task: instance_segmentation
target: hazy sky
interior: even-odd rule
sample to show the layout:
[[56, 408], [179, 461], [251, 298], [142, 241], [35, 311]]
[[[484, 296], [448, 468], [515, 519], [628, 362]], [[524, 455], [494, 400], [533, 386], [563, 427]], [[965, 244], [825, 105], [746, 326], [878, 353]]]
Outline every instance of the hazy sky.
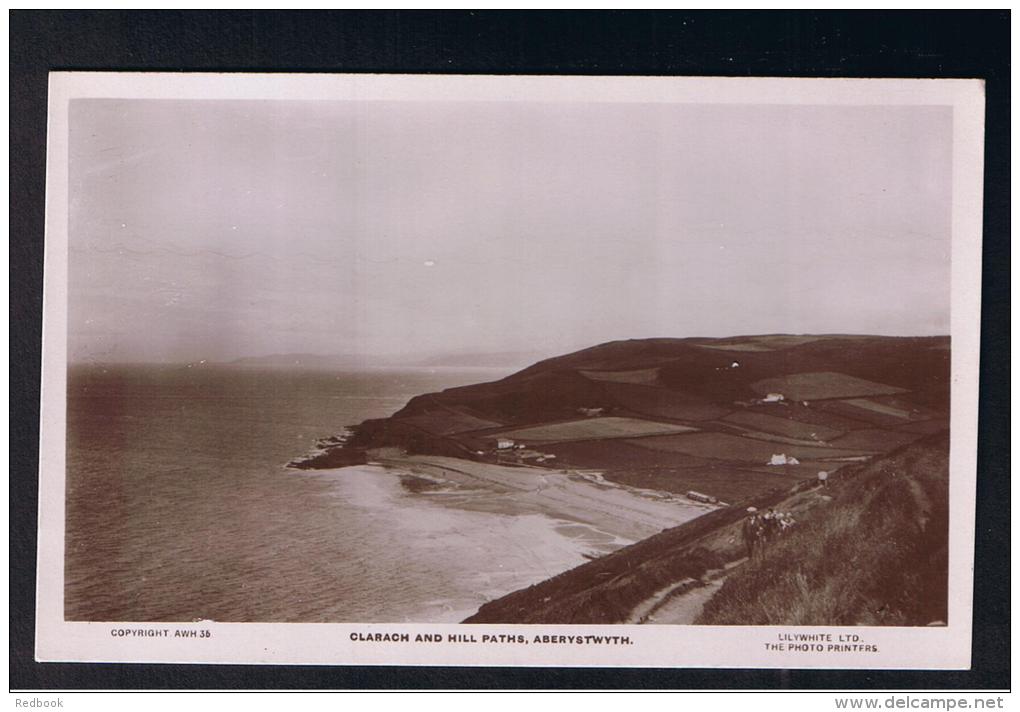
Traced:
[[70, 162], [70, 354], [72, 359], [188, 361], [285, 352], [368, 354], [528, 351], [554, 354], [622, 338], [825, 332], [904, 334], [949, 333], [951, 110], [946, 107], [868, 107], [526, 103], [78, 100], [72, 103]]

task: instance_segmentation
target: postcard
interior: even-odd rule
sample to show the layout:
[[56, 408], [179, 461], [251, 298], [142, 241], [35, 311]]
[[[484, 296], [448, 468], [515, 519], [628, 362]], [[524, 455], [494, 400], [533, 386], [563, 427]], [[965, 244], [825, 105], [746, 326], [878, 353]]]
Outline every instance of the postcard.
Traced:
[[387, 665], [959, 669], [970, 667], [977, 428], [984, 96], [979, 80], [382, 75], [55, 73], [50, 76], [36, 655], [42, 661]]

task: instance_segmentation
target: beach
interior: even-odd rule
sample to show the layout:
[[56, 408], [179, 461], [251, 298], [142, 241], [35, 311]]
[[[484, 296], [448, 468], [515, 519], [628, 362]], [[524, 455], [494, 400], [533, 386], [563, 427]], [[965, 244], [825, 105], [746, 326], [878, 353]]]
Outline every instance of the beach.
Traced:
[[385, 448], [369, 452], [370, 461], [426, 480], [432, 485], [421, 490], [421, 494], [445, 506], [508, 515], [540, 514], [564, 523], [556, 529], [562, 535], [590, 539], [594, 550], [607, 552], [675, 526], [711, 511], [714, 507], [663, 492], [635, 488], [606, 481], [595, 470], [560, 470], [523, 466], [508, 466], [435, 455], [408, 455], [395, 448]]

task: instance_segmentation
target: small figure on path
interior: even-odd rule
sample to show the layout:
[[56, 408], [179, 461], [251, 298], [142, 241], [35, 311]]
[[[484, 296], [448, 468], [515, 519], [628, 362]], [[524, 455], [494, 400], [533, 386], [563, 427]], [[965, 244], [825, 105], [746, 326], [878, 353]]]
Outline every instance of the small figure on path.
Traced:
[[761, 537], [763, 546], [767, 544], [779, 531], [780, 522], [779, 515], [774, 508], [770, 507], [763, 517], [763, 523]]
[[743, 539], [747, 550], [747, 554], [748, 558], [754, 558], [756, 552], [759, 550], [762, 536], [762, 521], [757, 509], [753, 506], [746, 509], [748, 515], [744, 521], [742, 528]]

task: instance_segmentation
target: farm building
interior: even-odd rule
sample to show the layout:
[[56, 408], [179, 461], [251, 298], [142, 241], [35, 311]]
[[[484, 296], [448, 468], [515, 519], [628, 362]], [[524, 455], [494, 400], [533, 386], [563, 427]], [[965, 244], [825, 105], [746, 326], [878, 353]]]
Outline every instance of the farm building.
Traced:
[[769, 403], [774, 402], [780, 402], [785, 400], [785, 396], [781, 393], [777, 393], [773, 392], [767, 394], [763, 400], [763, 402]]
[[714, 504], [718, 502], [717, 498], [693, 490], [686, 493], [686, 497], [694, 501], [705, 503]]
[[499, 438], [496, 442], [496, 448], [499, 450], [504, 450], [513, 448], [515, 444], [513, 440], [504, 438]]
[[800, 464], [798, 459], [792, 456], [787, 456], [783, 453], [778, 454], [772, 454], [770, 462], [766, 463], [771, 466], [792, 465]]

